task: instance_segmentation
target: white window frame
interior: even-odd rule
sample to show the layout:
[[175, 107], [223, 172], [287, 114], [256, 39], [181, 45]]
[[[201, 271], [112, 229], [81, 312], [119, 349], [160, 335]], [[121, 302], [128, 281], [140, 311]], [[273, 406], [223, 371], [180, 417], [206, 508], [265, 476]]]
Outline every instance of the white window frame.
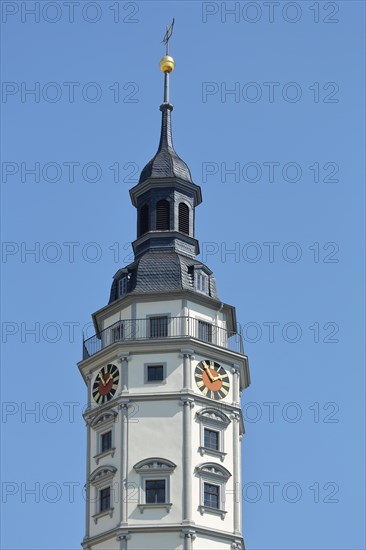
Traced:
[[[155, 509], [162, 508], [169, 512], [172, 506], [170, 499], [170, 478], [176, 467], [174, 463], [166, 459], [156, 457], [152, 457], [141, 461], [134, 466], [134, 470], [140, 475], [139, 494], [139, 500], [138, 507], [141, 513], [148, 509]], [[146, 502], [146, 480], [165, 480], [165, 503], [159, 503], [155, 504]]]
[[[116, 450], [115, 445], [115, 424], [117, 417], [117, 413], [114, 411], [109, 411], [100, 414], [96, 417], [91, 425], [96, 433], [96, 453], [94, 458], [98, 466], [100, 459], [110, 455], [113, 458]], [[112, 447], [105, 451], [101, 452], [101, 436], [108, 431], [112, 431]]]
[[[223, 461], [227, 454], [225, 451], [225, 431], [231, 422], [228, 416], [221, 412], [207, 406], [206, 408], [202, 409], [196, 413], [196, 417], [200, 424], [200, 444], [199, 451], [201, 456], [208, 455], [216, 457]], [[205, 428], [215, 431], [219, 433], [219, 449], [217, 450], [205, 447], [204, 432]]]
[[[88, 481], [90, 485], [94, 487], [94, 513], [92, 516], [96, 524], [99, 519], [105, 516], [113, 517], [114, 508], [113, 505], [114, 501], [113, 484], [113, 479], [115, 474], [118, 470], [113, 466], [108, 465], [104, 466], [99, 466], [90, 476]], [[110, 486], [110, 508], [100, 512], [100, 491]]]
[[[223, 521], [227, 513], [227, 512], [224, 508], [226, 497], [225, 491], [227, 482], [231, 475], [229, 471], [221, 465], [214, 463], [205, 463], [196, 467], [195, 473], [200, 478], [200, 503], [198, 507], [201, 515], [207, 513], [220, 516]], [[219, 508], [212, 508], [204, 505], [204, 484], [208, 483], [219, 487]]]
[[194, 286], [195, 290], [204, 294], [209, 295], [209, 275], [202, 269], [195, 269], [194, 272]]
[[125, 275], [121, 277], [118, 282], [118, 297], [120, 298], [126, 295], [127, 294], [128, 286], [128, 275]]

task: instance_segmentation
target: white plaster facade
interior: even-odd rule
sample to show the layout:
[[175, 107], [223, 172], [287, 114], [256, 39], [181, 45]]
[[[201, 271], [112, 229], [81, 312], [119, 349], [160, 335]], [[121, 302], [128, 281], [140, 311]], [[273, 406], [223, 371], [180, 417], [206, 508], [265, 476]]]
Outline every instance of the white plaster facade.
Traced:
[[[88, 408], [84, 416], [87, 424], [87, 482], [89, 496], [86, 507], [86, 532], [82, 547], [92, 550], [213, 550], [244, 549], [241, 524], [241, 438], [243, 434], [243, 422], [240, 407], [240, 392], [249, 385], [248, 363], [245, 354], [225, 348], [226, 342], [216, 340], [214, 334], [211, 342], [201, 341], [183, 328], [168, 338], [132, 338], [111, 343], [78, 364], [88, 389]], [[190, 292], [183, 291], [172, 299], [162, 296], [141, 298], [128, 296], [102, 309], [93, 316], [97, 330], [104, 330], [122, 320], [141, 319], [163, 314], [173, 318], [182, 317], [182, 328], [186, 318], [201, 319], [223, 329], [229, 328], [228, 306]], [[218, 362], [229, 375], [230, 387], [226, 398], [216, 401], [204, 396], [195, 384], [194, 373], [196, 365], [206, 359]], [[100, 369], [111, 362], [120, 369], [119, 385], [113, 399], [102, 405], [96, 405], [91, 395], [93, 383]], [[156, 505], [146, 504], [144, 500], [144, 480], [146, 476], [166, 480], [167, 503]], [[220, 485], [220, 508], [217, 512], [204, 508], [202, 491], [204, 479]], [[205, 451], [202, 441], [204, 424], [213, 427], [220, 432], [220, 451], [216, 452]], [[146, 364], [164, 364], [164, 380], [160, 382], [146, 382]], [[99, 513], [99, 491], [108, 485], [111, 489], [111, 505], [109, 510]], [[106, 452], [101, 451], [101, 434], [112, 430], [112, 446]], [[149, 466], [136, 467], [141, 461], [151, 459]]]

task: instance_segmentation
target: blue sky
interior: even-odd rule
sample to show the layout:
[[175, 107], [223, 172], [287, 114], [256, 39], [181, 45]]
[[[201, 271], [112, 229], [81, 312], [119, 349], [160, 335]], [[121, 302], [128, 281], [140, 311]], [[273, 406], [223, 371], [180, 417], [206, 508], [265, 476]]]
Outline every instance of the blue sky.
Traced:
[[81, 417], [86, 393], [75, 363], [81, 359], [82, 330], [91, 335], [90, 314], [107, 303], [112, 275], [132, 258], [129, 244], [135, 237], [135, 212], [127, 192], [158, 146], [163, 79], [158, 68], [165, 25], [177, 18], [171, 48], [177, 64], [172, 80], [174, 148], [190, 167], [195, 182], [202, 185], [204, 203], [197, 210], [196, 234], [201, 244], [201, 257], [215, 273], [221, 300], [234, 305], [246, 339], [245, 349], [250, 361], [252, 384], [242, 397], [245, 420], [243, 512], [244, 534], [248, 549], [355, 550], [364, 548], [364, 414], [364, 181], [364, 2], [114, 2], [106, 0], [69, 7], [62, 2], [2, 2], [2, 31], [2, 281], [2, 548], [7, 549], [78, 549], [84, 533], [85, 428]]

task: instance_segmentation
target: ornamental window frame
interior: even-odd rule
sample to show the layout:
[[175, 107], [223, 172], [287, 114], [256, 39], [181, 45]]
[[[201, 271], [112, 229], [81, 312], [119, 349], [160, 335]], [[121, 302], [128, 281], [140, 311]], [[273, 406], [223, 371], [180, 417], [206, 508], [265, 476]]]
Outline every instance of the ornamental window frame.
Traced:
[[[200, 484], [200, 497], [198, 509], [202, 515], [206, 513], [220, 516], [223, 521], [227, 513], [227, 511], [223, 508], [226, 500], [226, 486], [227, 482], [231, 476], [231, 473], [223, 466], [217, 463], [207, 462], [196, 467], [195, 472], [199, 478]], [[204, 494], [205, 496], [205, 484], [209, 484], [218, 487], [219, 491], [219, 508], [212, 508], [205, 505]]]
[[[196, 418], [200, 425], [200, 445], [198, 450], [202, 456], [207, 455], [216, 457], [223, 461], [227, 454], [225, 451], [225, 432], [231, 421], [229, 417], [222, 412], [211, 407], [206, 407], [196, 413]], [[213, 449], [205, 446], [205, 429], [207, 429], [218, 432], [218, 442], [219, 446], [218, 450]]]
[[[99, 519], [106, 516], [113, 517], [114, 508], [113, 505], [114, 500], [113, 495], [113, 479], [117, 471], [116, 467], [109, 465], [102, 465], [95, 469], [90, 475], [88, 480], [89, 486], [92, 486], [94, 490], [94, 498], [91, 500], [94, 501], [94, 513], [92, 517], [97, 525]], [[108, 488], [110, 489], [110, 507], [101, 511], [101, 492]]]
[[[138, 507], [141, 513], [149, 509], [165, 509], [168, 514], [173, 504], [170, 501], [170, 489], [171, 481], [170, 479], [177, 465], [170, 460], [158, 457], [152, 457], [147, 459], [142, 460], [135, 464], [133, 468], [140, 478], [139, 491]], [[146, 481], [159, 481], [164, 479], [165, 483], [165, 503], [146, 503]]]
[[[116, 411], [107, 411], [102, 413], [95, 417], [91, 424], [91, 426], [95, 432], [96, 442], [96, 453], [94, 458], [98, 466], [100, 459], [110, 455], [110, 456], [114, 457], [116, 449], [115, 444], [115, 427], [114, 425], [117, 419], [117, 415]], [[113, 432], [111, 436], [112, 442], [112, 447], [102, 452], [102, 435], [109, 431]]]

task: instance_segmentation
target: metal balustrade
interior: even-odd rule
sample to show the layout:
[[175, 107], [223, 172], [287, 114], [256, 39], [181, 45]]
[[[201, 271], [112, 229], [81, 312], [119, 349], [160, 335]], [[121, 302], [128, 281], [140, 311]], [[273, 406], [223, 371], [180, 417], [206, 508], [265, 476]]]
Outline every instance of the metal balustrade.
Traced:
[[192, 317], [185, 316], [173, 317], [156, 316], [142, 319], [131, 319], [119, 321], [109, 327], [87, 339], [83, 339], [83, 360], [97, 353], [103, 349], [117, 342], [131, 342], [145, 340], [163, 340], [175, 338], [192, 338], [240, 353], [243, 353], [243, 346], [242, 337], [240, 334], [228, 331], [223, 328]]

